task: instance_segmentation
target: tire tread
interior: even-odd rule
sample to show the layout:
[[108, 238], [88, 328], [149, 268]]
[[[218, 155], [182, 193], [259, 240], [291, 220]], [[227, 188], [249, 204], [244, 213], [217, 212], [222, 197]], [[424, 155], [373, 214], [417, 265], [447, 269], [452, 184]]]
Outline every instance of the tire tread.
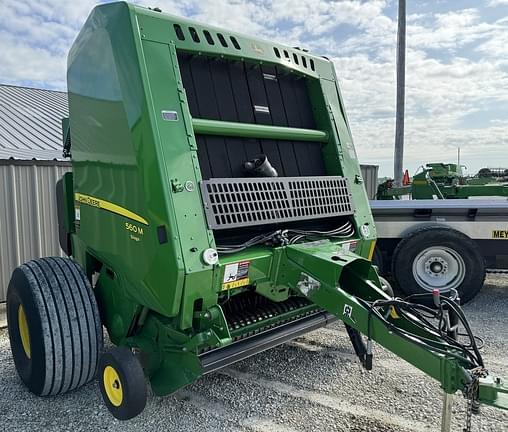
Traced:
[[90, 284], [79, 264], [69, 258], [51, 257], [32, 260], [20, 266], [28, 281], [41, 318], [44, 355], [46, 361], [44, 383], [40, 395], [44, 396], [61, 394], [77, 388], [89, 382], [94, 378], [102, 348], [102, 327], [99, 316], [97, 304]]

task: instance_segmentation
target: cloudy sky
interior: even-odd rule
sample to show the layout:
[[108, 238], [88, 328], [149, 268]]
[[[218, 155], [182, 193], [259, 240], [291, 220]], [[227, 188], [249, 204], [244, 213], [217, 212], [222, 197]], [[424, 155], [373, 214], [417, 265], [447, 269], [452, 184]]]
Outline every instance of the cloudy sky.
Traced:
[[[408, 0], [407, 51], [406, 132], [405, 166], [412, 172], [425, 161], [456, 161], [457, 146], [461, 148], [462, 161], [472, 173], [484, 166], [508, 166], [508, 0], [440, 0], [430, 1]], [[395, 59], [397, 2], [393, 0], [343, 1], [311, 0], [178, 0], [141, 0], [143, 5], [160, 7], [163, 11], [191, 17], [204, 22], [271, 39], [294, 46], [306, 47], [313, 52], [333, 59], [337, 69], [357, 149], [361, 162], [379, 164], [382, 176], [392, 174], [395, 102]], [[66, 0], [2, 0], [2, 13], [0, 19], [0, 45], [3, 55], [0, 64], [0, 83], [66, 90], [65, 69], [67, 51], [89, 12], [97, 2], [89, 0], [70, 1]]]

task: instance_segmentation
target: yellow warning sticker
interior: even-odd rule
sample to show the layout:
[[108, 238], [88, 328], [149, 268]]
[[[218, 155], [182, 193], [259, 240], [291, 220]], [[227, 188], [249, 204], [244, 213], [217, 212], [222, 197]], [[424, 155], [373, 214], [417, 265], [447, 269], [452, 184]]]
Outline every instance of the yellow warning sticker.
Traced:
[[222, 290], [226, 290], [238, 288], [244, 286], [249, 285], [250, 282], [248, 278], [244, 278], [244, 279], [237, 280], [232, 282], [224, 283], [223, 282], [222, 289]]
[[248, 274], [250, 262], [248, 261], [235, 262], [237, 263], [228, 264], [225, 266], [223, 279], [222, 290], [232, 289], [244, 286], [249, 285], [249, 279]]
[[390, 316], [394, 319], [399, 319], [400, 317], [397, 312], [394, 306], [392, 304], [389, 309], [390, 309]]

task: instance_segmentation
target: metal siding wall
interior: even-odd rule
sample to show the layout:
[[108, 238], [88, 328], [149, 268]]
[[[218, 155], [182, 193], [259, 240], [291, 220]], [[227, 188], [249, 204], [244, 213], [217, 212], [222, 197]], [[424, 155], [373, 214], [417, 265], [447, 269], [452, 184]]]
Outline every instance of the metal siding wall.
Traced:
[[63, 255], [58, 243], [58, 227], [56, 207], [55, 186], [57, 181], [66, 171], [70, 171], [71, 167], [54, 165], [13, 165], [0, 165], [0, 302], [5, 301], [9, 279], [14, 268], [24, 262], [37, 257]]
[[375, 165], [360, 165], [362, 176], [364, 181], [364, 185], [369, 199], [375, 199], [378, 183], [378, 176], [379, 166]]

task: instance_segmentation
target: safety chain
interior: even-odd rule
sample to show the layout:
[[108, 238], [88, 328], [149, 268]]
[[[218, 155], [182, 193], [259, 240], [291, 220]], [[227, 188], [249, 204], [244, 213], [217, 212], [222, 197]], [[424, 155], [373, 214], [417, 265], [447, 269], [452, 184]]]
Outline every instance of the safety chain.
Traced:
[[467, 401], [466, 404], [466, 416], [465, 427], [463, 428], [463, 432], [471, 432], [471, 426], [472, 414], [479, 414], [480, 404], [478, 397], [479, 395], [479, 378], [487, 376], [488, 372], [485, 368], [481, 367], [476, 368], [471, 370], [472, 381], [471, 382], [464, 391], [464, 395]]

